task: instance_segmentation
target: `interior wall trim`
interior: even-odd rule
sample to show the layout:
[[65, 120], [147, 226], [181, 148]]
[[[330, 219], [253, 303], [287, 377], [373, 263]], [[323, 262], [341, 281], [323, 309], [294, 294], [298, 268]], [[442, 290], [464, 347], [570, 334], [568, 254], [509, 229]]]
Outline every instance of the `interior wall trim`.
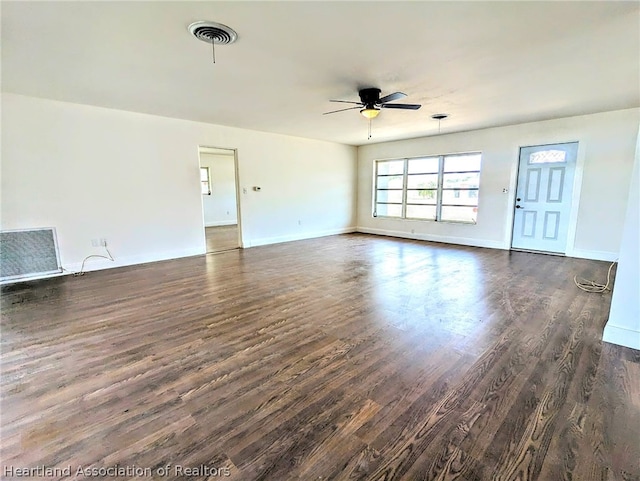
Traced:
[[444, 236], [420, 233], [413, 233], [399, 231], [362, 227], [358, 227], [356, 232], [395, 237], [417, 240], [429, 241], [460, 245], [508, 250], [510, 247], [501, 241], [496, 241], [461, 237], [449, 236]]
[[627, 347], [638, 350], [640, 350], [640, 332], [612, 325], [608, 323], [604, 328], [603, 337], [603, 341]]

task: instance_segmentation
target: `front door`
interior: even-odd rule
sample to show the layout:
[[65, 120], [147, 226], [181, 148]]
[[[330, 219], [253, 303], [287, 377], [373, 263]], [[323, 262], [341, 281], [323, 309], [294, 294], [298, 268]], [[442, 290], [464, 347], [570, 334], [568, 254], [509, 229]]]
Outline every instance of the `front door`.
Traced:
[[566, 250], [573, 185], [578, 143], [569, 143], [524, 147], [520, 148], [520, 154], [512, 239], [512, 249], [519, 249], [564, 254]]

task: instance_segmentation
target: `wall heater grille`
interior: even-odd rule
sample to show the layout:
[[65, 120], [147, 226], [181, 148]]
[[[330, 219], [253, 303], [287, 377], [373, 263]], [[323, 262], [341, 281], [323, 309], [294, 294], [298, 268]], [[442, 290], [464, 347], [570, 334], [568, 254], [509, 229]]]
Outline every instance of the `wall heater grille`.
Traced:
[[0, 231], [0, 281], [3, 282], [57, 273], [61, 273], [62, 269], [60, 264], [58, 247], [54, 228], [38, 228], [34, 229], [10, 230]]

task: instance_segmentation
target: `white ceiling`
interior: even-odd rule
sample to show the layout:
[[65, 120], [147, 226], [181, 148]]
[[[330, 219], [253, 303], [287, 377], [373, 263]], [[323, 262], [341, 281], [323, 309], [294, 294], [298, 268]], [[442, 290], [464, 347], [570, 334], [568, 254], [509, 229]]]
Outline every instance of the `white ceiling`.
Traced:
[[[640, 27], [638, 2], [364, 2], [210, 2], [2, 2], [2, 90], [14, 93], [358, 145], [367, 144], [367, 121], [355, 110], [325, 116], [321, 113], [341, 107], [328, 99], [358, 100], [357, 88], [379, 87], [383, 95], [400, 90], [408, 95], [402, 102], [423, 104], [418, 111], [384, 110], [373, 122], [373, 142], [437, 134], [437, 124], [429, 116], [443, 112], [452, 116], [441, 124], [443, 133], [640, 106]], [[211, 62], [211, 45], [191, 38], [186, 26], [197, 20], [212, 20], [233, 27], [240, 35], [236, 44], [216, 47], [217, 64]]]

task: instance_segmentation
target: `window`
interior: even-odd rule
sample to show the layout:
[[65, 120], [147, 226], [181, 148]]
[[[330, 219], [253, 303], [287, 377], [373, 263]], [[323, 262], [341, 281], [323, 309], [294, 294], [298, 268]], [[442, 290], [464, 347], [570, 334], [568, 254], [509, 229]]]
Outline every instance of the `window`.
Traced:
[[481, 153], [470, 153], [405, 159], [381, 160], [375, 162], [375, 182], [374, 216], [408, 219], [471, 223], [475, 223], [477, 216], [479, 183], [481, 160]]
[[200, 171], [201, 191], [202, 195], [211, 195], [211, 187], [209, 171], [209, 167], [200, 167]]
[[562, 163], [566, 162], [566, 152], [561, 150], [545, 150], [532, 153], [531, 152], [528, 163], [530, 164], [551, 163]]

